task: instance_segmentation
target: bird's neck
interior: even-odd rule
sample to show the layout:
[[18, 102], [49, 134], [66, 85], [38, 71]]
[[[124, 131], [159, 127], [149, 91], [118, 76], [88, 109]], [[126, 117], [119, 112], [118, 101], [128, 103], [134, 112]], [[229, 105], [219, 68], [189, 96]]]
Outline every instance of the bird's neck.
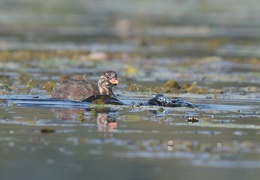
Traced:
[[100, 94], [104, 95], [115, 96], [112, 91], [112, 87], [110, 86], [111, 87], [105, 86], [106, 81], [105, 83], [106, 79], [102, 77], [101, 77], [98, 82], [98, 86]]
[[107, 88], [99, 87], [100, 94], [107, 95], [109, 95], [109, 90]]
[[99, 87], [100, 94], [112, 96], [115, 96], [112, 91], [112, 87], [107, 88], [101, 87]]

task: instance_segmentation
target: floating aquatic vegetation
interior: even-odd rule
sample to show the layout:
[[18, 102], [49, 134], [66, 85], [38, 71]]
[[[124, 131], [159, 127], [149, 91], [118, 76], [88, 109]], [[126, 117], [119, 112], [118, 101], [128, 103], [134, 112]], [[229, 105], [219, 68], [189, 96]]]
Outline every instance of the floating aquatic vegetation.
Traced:
[[[189, 123], [192, 124], [194, 126], [203, 127], [220, 128], [225, 128], [242, 129], [260, 129], [260, 126], [251, 124], [222, 124], [222, 123], [220, 124], [205, 122], [201, 123]], [[176, 123], [175, 125], [183, 126], [187, 126], [187, 124], [185, 123]]]
[[197, 86], [197, 82], [193, 82], [192, 84], [185, 84], [184, 86], [180, 86], [178, 82], [173, 79], [169, 79], [165, 84], [161, 86], [151, 87], [141, 86], [143, 85], [131, 84], [128, 88], [128, 90], [132, 91], [136, 91], [143, 92], [148, 91], [156, 93], [187, 93], [187, 92], [191, 93], [200, 94], [204, 94], [208, 93], [208, 90], [205, 88], [198, 88]]
[[43, 89], [48, 93], [46, 94], [50, 94], [50, 93], [54, 87], [55, 85], [55, 83], [51, 81], [49, 81], [45, 83], [43, 87]]
[[77, 120], [81, 122], [84, 121], [84, 114], [85, 113], [81, 112], [77, 114]]
[[29, 90], [30, 89], [33, 87], [32, 82], [33, 82], [31, 78], [26, 84], [26, 86]]
[[129, 66], [130, 67], [127, 66], [124, 70], [124, 72], [126, 75], [131, 77], [132, 76], [133, 76], [137, 75], [138, 71], [135, 67]]
[[44, 51], [26, 50], [2, 50], [4, 51], [0, 51], [0, 57], [1, 61], [8, 61], [12, 60], [12, 61], [31, 60], [44, 60], [54, 58], [62, 57], [64, 58], [65, 57], [69, 59], [80, 59], [83, 55], [87, 55], [86, 56], [90, 54], [91, 53], [85, 50], [83, 51], [68, 50], [58, 51]]
[[193, 117], [189, 117], [187, 121], [189, 122], [187, 123], [191, 123], [191, 124], [199, 122], [199, 118]]
[[128, 90], [133, 91], [137, 91], [142, 92], [150, 90], [150, 88], [144, 87], [140, 85], [135, 84], [131, 84], [128, 88]]
[[115, 98], [108, 95], [93, 95], [81, 101], [84, 102], [88, 102], [92, 104], [101, 105], [107, 104], [120, 105], [124, 105], [124, 103]]
[[171, 79], [169, 80], [162, 86], [151, 87], [147, 87], [135, 84], [131, 84], [128, 88], [128, 90], [133, 91], [138, 91], [140, 92], [149, 91], [157, 93], [161, 92], [162, 93], [179, 92], [181, 91], [181, 87], [175, 80]]
[[1, 93], [4, 94], [7, 92], [11, 92], [13, 90], [5, 84], [0, 83], [0, 89], [2, 90]]
[[162, 87], [163, 92], [166, 93], [172, 92], [177, 90], [181, 89], [181, 87], [178, 82], [173, 79], [171, 79], [167, 81]]
[[89, 111], [89, 115], [93, 117], [97, 117], [98, 113], [96, 109], [92, 108], [94, 109], [91, 109], [90, 113]]
[[156, 110], [160, 113], [164, 112], [164, 108], [160, 107]]
[[217, 99], [219, 94], [224, 94], [225, 92], [225, 90], [221, 89], [213, 89], [212, 91], [214, 99]]
[[182, 87], [186, 93], [187, 92], [197, 94], [204, 94], [208, 93], [208, 90], [205, 88], [199, 88], [197, 87], [197, 83], [196, 81], [191, 84], [186, 84]]
[[19, 75], [18, 80], [23, 83], [25, 83], [31, 80], [32, 78], [30, 74], [22, 72], [23, 73], [19, 73]]
[[209, 91], [205, 88], [198, 88], [197, 90], [196, 88], [195, 94], [207, 94], [208, 92]]
[[43, 133], [54, 133], [56, 131], [54, 129], [44, 128], [45, 129], [41, 129], [40, 132]]
[[197, 86], [197, 82], [193, 82], [190, 86], [190, 84], [186, 84], [182, 87], [188, 92], [194, 92], [195, 87]]
[[144, 119], [140, 116], [134, 115], [122, 115], [124, 116], [120, 116], [119, 119], [120, 120], [130, 122], [140, 121]]

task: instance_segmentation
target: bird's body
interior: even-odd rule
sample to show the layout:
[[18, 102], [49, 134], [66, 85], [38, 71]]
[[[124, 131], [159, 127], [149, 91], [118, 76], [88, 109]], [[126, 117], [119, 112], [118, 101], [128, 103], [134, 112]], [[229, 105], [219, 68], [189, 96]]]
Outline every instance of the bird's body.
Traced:
[[100, 78], [97, 84], [86, 80], [80, 80], [70, 79], [64, 80], [56, 84], [54, 88], [51, 93], [51, 97], [57, 99], [62, 99], [80, 101], [87, 98], [92, 95], [99, 94], [104, 94], [112, 96], [115, 96], [112, 91], [112, 87], [117, 85], [119, 82], [117, 79], [117, 74], [113, 71], [105, 71], [105, 72], [101, 74]]

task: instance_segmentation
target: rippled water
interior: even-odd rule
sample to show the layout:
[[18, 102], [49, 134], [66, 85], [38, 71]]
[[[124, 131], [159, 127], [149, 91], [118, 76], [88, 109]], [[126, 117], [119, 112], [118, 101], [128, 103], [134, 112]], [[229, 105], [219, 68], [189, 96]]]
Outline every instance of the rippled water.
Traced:
[[[229, 100], [222, 104], [215, 100], [198, 100], [212, 107], [212, 109], [203, 110], [187, 108], [164, 108], [164, 112], [158, 112], [158, 107], [134, 107], [113, 105], [106, 107], [89, 108], [87, 104], [64, 101], [53, 101], [42, 97], [32, 104], [25, 100], [1, 102], [1, 138], [0, 138], [3, 163], [1, 169], [5, 170], [4, 177], [17, 177], [11, 174], [11, 170], [20, 173], [29, 173], [33, 179], [40, 175], [42, 179], [46, 178], [50, 175], [59, 178], [69, 178], [73, 176], [81, 178], [87, 176], [102, 178], [117, 176], [121, 178], [131, 179], [137, 177], [131, 173], [136, 173], [143, 178], [158, 179], [153, 176], [164, 177], [174, 173], [173, 177], [182, 178], [190, 178], [194, 176], [198, 178], [209, 177], [211, 173], [222, 172], [221, 178], [226, 178], [225, 174], [242, 169], [244, 170], [230, 176], [240, 178], [247, 177], [247, 173], [259, 174], [255, 170], [260, 167], [259, 156], [259, 115], [259, 102], [235, 101]], [[188, 117], [198, 117], [200, 122], [188, 123]], [[25, 162], [28, 168], [22, 167]], [[196, 172], [184, 173], [188, 170]], [[31, 97], [25, 95], [25, 99]], [[33, 167], [38, 168], [36, 172]]]
[[[260, 129], [260, 90], [259, 32], [260, 24], [258, 16], [259, 8], [257, 0], [241, 1], [167, 1], [162, 2], [134, 1], [66, 1], [52, 0], [40, 1], [36, 0], [18, 1], [2, 0], [0, 4], [0, 122], [0, 179], [17, 179], [22, 177], [28, 179], [197, 179], [245, 179], [249, 180], [258, 179], [260, 164], [260, 145], [259, 141]], [[78, 78], [86, 74], [88, 79], [96, 82], [101, 71], [111, 69], [117, 71], [120, 84], [113, 90], [119, 99], [127, 105], [95, 105], [83, 102], [66, 101], [50, 99], [43, 87], [49, 81], [57, 81], [65, 77]], [[180, 107], [134, 106], [132, 102], [146, 102], [152, 98], [153, 90], [162, 86], [170, 79], [174, 79], [182, 85], [196, 83], [197, 90], [206, 89], [206, 92], [174, 93], [176, 92], [163, 93], [170, 99], [178, 98], [199, 105], [195, 108]], [[145, 90], [133, 91], [129, 88], [132, 84]]]

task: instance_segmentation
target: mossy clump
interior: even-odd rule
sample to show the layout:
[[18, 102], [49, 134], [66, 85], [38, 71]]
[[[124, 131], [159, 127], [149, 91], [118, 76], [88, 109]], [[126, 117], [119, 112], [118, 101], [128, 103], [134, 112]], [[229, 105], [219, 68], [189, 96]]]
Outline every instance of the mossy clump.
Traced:
[[138, 71], [136, 68], [132, 67], [126, 67], [128, 68], [124, 68], [126, 69], [124, 70], [127, 75], [135, 75], [139, 72]]
[[77, 120], [81, 122], [84, 121], [84, 114], [85, 113], [81, 112], [77, 114]]
[[31, 78], [26, 84], [26, 86], [29, 90], [30, 89], [34, 86], [32, 84], [33, 82]]
[[105, 103], [104, 99], [96, 99], [91, 102], [93, 104], [100, 105], [104, 105]]
[[208, 90], [205, 88], [199, 88], [194, 92], [197, 94], [204, 94], [208, 93]]
[[192, 91], [193, 93], [197, 84], [197, 82], [193, 82], [192, 84], [185, 84], [183, 87], [183, 88], [186, 92], [190, 92], [191, 93]]
[[32, 79], [31, 75], [27, 73], [19, 73], [18, 80], [22, 83], [26, 83]]
[[166, 93], [177, 92], [175, 91], [179, 92], [181, 89], [181, 87], [175, 80], [171, 79], [172, 80], [168, 80], [163, 86], [149, 87], [147, 87], [135, 84], [131, 84], [128, 89], [131, 91], [140, 91], [138, 92], [150, 91], [156, 93]]
[[197, 86], [197, 82], [193, 82], [192, 84], [185, 84], [183, 87], [184, 91], [186, 92], [198, 94], [204, 94], [208, 93], [208, 90], [205, 88], [198, 88]]
[[180, 90], [181, 89], [181, 85], [180, 87], [179, 83], [172, 79], [168, 80], [162, 87], [162, 90], [164, 93], [168, 93], [173, 92], [177, 90]]
[[128, 90], [138, 92], [150, 91], [154, 93], [187, 93], [187, 92], [191, 93], [200, 94], [204, 94], [208, 93], [208, 90], [205, 88], [198, 88], [197, 86], [197, 82], [193, 82], [192, 84], [185, 84], [184, 86], [180, 86], [178, 82], [173, 79], [171, 79], [161, 86], [151, 87], [147, 87], [135, 84], [131, 84], [128, 89]]
[[163, 113], [164, 112], [164, 108], [160, 107], [156, 110], [160, 113]]
[[54, 133], [56, 131], [54, 129], [44, 128], [39, 131], [42, 133]]
[[136, 84], [132, 84], [127, 88], [131, 91], [137, 91], [142, 92], [150, 90], [146, 87], [141, 86]]
[[45, 83], [43, 87], [44, 90], [49, 94], [52, 90], [54, 88], [55, 84], [53, 81], [49, 81]]
[[98, 113], [96, 109], [91, 109], [91, 111], [89, 113], [90, 116], [93, 117], [97, 117], [98, 115]]
[[4, 91], [5, 92], [9, 92], [13, 90], [8, 86], [8, 85], [0, 83], [0, 89]]
[[220, 94], [224, 94], [225, 92], [225, 90], [223, 89], [214, 89], [212, 90], [213, 96], [214, 97], [212, 98], [217, 99]]

